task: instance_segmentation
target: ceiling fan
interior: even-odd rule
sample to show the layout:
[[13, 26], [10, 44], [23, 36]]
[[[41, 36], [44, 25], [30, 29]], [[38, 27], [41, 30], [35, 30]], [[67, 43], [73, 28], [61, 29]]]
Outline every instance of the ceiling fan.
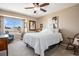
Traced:
[[42, 8], [43, 7], [49, 5], [49, 3], [44, 3], [42, 4], [38, 3], [33, 3], [34, 6], [32, 7], [25, 7], [25, 9], [34, 9], [34, 14], [35, 12], [36, 14], [37, 10], [40, 10], [44, 12], [48, 11]]

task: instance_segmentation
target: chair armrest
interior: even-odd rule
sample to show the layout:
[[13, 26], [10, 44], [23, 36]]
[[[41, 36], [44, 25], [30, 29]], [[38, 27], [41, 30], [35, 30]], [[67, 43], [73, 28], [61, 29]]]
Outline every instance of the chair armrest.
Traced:
[[69, 41], [69, 43], [73, 43], [74, 39], [74, 38], [69, 37], [67, 38]]
[[73, 39], [75, 38], [67, 37], [67, 39]]

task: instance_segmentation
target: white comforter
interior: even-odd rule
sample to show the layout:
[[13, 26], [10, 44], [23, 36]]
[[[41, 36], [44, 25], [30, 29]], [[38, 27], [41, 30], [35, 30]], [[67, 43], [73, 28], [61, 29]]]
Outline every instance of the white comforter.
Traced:
[[34, 48], [35, 53], [43, 56], [44, 55], [44, 51], [47, 49], [48, 49], [49, 46], [52, 45], [56, 44], [63, 40], [62, 37], [61, 33], [57, 33], [47, 32], [40, 32], [38, 33], [26, 33], [23, 38], [23, 41], [28, 44], [32, 47]]

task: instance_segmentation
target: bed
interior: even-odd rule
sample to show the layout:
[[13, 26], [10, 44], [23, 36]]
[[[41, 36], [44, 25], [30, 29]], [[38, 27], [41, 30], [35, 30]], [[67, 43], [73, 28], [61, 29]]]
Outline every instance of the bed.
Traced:
[[63, 41], [62, 35], [59, 31], [58, 28], [56, 28], [54, 29], [52, 24], [53, 24], [52, 20], [50, 20], [47, 25], [46, 28], [44, 28], [41, 32], [29, 33], [24, 34], [23, 39], [24, 43], [25, 43], [29, 45], [33, 48], [34, 48], [34, 50], [36, 54], [44, 56], [44, 51], [49, 48], [49, 46], [57, 44], [61, 41]]
[[62, 34], [58, 32], [53, 32], [46, 30], [48, 31], [44, 30], [46, 31], [43, 31], [35, 33], [26, 33], [23, 38], [24, 43], [28, 44], [29, 45], [33, 48], [34, 48], [34, 50], [36, 54], [44, 56], [44, 51], [49, 48], [49, 46], [59, 43], [61, 41], [63, 41], [62, 36]]

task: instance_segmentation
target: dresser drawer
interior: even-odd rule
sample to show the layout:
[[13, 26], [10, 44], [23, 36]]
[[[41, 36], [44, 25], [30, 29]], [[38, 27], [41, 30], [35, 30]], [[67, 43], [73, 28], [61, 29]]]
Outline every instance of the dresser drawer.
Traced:
[[0, 37], [0, 51], [5, 50], [8, 48], [8, 42], [6, 38], [2, 38], [2, 40]]

